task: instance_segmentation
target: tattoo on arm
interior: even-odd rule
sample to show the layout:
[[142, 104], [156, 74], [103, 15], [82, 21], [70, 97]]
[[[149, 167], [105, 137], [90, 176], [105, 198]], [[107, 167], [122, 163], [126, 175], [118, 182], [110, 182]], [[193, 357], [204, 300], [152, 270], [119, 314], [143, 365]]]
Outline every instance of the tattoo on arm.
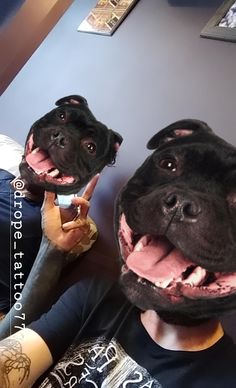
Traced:
[[1, 375], [2, 381], [1, 388], [6, 388], [10, 387], [10, 382], [9, 377], [12, 371], [15, 373], [11, 377], [12, 381], [17, 380], [19, 384], [29, 377], [30, 371], [31, 360], [26, 354], [22, 352], [22, 345], [18, 340], [14, 339], [6, 339], [0, 342], [0, 348]]

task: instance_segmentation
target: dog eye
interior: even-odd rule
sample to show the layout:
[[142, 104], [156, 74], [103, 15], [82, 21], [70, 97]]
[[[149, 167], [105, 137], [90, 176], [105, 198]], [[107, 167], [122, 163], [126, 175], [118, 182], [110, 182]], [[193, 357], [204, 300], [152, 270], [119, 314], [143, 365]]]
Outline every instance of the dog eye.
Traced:
[[172, 172], [176, 172], [177, 170], [177, 163], [175, 159], [171, 158], [164, 158], [166, 159], [161, 159], [159, 162], [159, 166], [163, 169], [168, 170]]
[[89, 152], [89, 153], [94, 154], [96, 151], [96, 147], [94, 143], [87, 143], [87, 145], [86, 145]]
[[57, 114], [58, 118], [62, 121], [65, 121], [66, 119], [66, 113], [62, 111], [59, 111]]
[[83, 140], [82, 143], [82, 145], [87, 152], [92, 155], [95, 155], [96, 153], [96, 146], [95, 142], [94, 142], [90, 140]]

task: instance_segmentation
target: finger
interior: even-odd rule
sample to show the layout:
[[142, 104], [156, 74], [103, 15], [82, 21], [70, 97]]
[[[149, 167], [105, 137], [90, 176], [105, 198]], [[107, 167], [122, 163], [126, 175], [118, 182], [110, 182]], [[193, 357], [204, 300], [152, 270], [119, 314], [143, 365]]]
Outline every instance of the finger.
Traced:
[[82, 197], [76, 197], [72, 200], [72, 204], [78, 206], [76, 207], [80, 207], [78, 214], [80, 219], [86, 218], [88, 213], [88, 211], [90, 207], [90, 205], [89, 201], [88, 201]]
[[65, 243], [66, 250], [68, 251], [72, 249], [76, 246], [78, 245], [83, 238], [85, 233], [80, 229], [72, 229], [74, 230], [70, 230], [67, 235], [67, 240]]
[[71, 202], [74, 206], [78, 207], [82, 205], [89, 207], [90, 206], [89, 201], [82, 197], [74, 197]]
[[84, 192], [83, 191], [82, 197], [86, 199], [86, 200], [90, 200], [90, 198], [91, 198], [97, 183], [99, 179], [100, 174], [96, 174], [90, 181], [87, 185]]
[[47, 211], [47, 210], [52, 208], [56, 205], [54, 204], [55, 198], [55, 193], [45, 191], [44, 196], [44, 201], [42, 206], [42, 210]]
[[79, 207], [78, 215], [80, 219], [86, 218], [90, 207], [90, 202], [85, 199], [81, 197], [76, 197], [72, 200], [72, 204], [78, 207]]
[[89, 209], [90, 205], [91, 204], [87, 201], [83, 203], [81, 203], [80, 210], [79, 218], [82, 219], [86, 219]]
[[63, 224], [62, 227], [64, 231], [69, 231], [75, 229], [80, 229], [86, 227], [86, 228], [89, 227], [89, 222], [85, 219], [81, 219], [79, 218], [73, 221], [70, 221]]

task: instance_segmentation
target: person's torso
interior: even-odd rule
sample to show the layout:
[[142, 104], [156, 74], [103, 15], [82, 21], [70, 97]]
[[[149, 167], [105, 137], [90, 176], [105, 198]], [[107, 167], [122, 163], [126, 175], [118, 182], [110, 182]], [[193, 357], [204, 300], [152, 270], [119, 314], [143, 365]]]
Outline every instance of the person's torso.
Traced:
[[159, 388], [231, 388], [236, 380], [236, 372], [233, 359], [236, 355], [236, 350], [229, 338], [225, 337], [212, 347], [200, 352], [194, 352], [174, 351], [163, 349], [152, 340], [142, 325], [140, 318], [140, 311], [129, 303], [117, 290], [117, 285], [114, 293], [114, 288], [109, 291], [101, 302], [95, 307], [93, 312], [87, 314], [83, 327], [77, 337], [64, 355], [51, 370], [41, 384], [36, 386], [41, 388], [78, 387], [107, 387], [111, 388], [132, 387], [142, 388], [146, 387]]

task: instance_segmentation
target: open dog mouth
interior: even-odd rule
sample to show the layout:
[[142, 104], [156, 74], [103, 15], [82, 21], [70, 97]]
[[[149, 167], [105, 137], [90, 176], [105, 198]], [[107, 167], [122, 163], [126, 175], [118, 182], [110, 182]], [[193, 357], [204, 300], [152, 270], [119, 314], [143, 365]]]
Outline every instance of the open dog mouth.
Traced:
[[188, 259], [183, 253], [179, 250], [164, 236], [140, 235], [134, 232], [128, 225], [124, 213], [120, 218], [120, 226], [118, 235], [121, 253], [124, 261], [123, 273], [130, 270], [137, 275], [137, 281], [143, 284], [150, 284], [163, 296], [175, 302], [181, 301], [183, 297], [193, 299], [215, 298], [228, 296], [236, 292], [236, 273], [211, 272]]
[[51, 159], [49, 154], [47, 151], [40, 148], [35, 145], [33, 139], [33, 135], [31, 135], [27, 143], [26, 148], [25, 159], [28, 165], [31, 169], [38, 177], [41, 182], [46, 182], [58, 185], [68, 185], [72, 184], [80, 178], [63, 174], [56, 166]]

